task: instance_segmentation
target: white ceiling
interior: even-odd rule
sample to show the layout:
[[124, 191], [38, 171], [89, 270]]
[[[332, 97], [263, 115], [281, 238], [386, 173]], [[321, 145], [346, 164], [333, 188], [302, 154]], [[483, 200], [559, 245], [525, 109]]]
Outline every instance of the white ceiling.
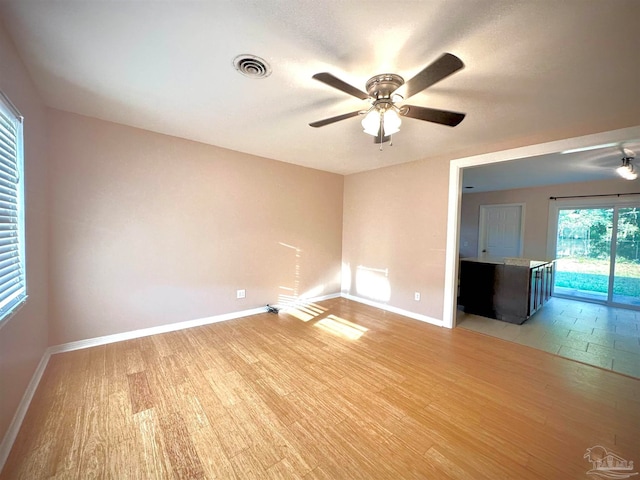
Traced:
[[[2, 0], [0, 14], [47, 106], [278, 160], [344, 174], [431, 157], [455, 157], [565, 137], [640, 124], [640, 37], [638, 30], [640, 3], [636, 0], [549, 0], [509, 1], [437, 0], [409, 1], [346, 0], [90, 1]], [[366, 80], [374, 74], [392, 72], [409, 79], [444, 52], [454, 53], [464, 61], [466, 68], [410, 99], [410, 103], [468, 113], [464, 121], [455, 129], [406, 118], [391, 147], [386, 145], [381, 153], [355, 117], [316, 130], [307, 123], [365, 107], [366, 103], [311, 79], [313, 74], [328, 71], [364, 91]], [[248, 79], [234, 70], [233, 59], [240, 54], [254, 54], [268, 61], [274, 72], [266, 79]]]
[[[623, 148], [628, 156], [632, 151], [635, 157], [632, 163], [635, 169], [640, 172], [640, 139], [611, 144], [597, 145], [592, 146], [597, 148], [575, 152], [559, 153], [525, 158], [475, 167], [471, 167], [463, 169], [463, 193], [472, 193], [570, 183], [614, 179], [625, 182], [616, 172], [616, 168], [622, 165]], [[635, 182], [640, 184], [640, 179]]]

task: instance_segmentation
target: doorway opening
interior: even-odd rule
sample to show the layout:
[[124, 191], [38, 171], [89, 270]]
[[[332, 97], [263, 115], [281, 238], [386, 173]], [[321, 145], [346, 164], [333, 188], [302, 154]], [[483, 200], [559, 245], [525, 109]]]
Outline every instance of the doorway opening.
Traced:
[[452, 160], [449, 165], [450, 172], [449, 179], [448, 198], [447, 243], [445, 253], [445, 269], [444, 292], [443, 327], [452, 328], [456, 325], [458, 280], [460, 218], [462, 194], [462, 178], [464, 169], [483, 165], [496, 164], [513, 160], [579, 149], [591, 148], [612, 143], [616, 144], [640, 137], [640, 125], [627, 128], [544, 143], [484, 154]]

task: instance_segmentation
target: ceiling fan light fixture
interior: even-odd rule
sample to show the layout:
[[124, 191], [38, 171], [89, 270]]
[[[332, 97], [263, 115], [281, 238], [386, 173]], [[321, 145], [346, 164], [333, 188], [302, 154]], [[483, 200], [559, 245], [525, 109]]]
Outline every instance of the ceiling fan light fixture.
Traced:
[[389, 136], [399, 131], [402, 122], [400, 117], [395, 109], [392, 108], [385, 111], [383, 115], [383, 119], [384, 135]]
[[363, 132], [373, 136], [377, 136], [380, 128], [380, 124], [381, 120], [380, 113], [377, 109], [373, 108], [365, 115], [361, 123], [364, 131]]
[[361, 123], [364, 131], [366, 133], [373, 136], [379, 136], [381, 128], [384, 136], [389, 136], [399, 132], [402, 121], [395, 108], [390, 108], [384, 109], [374, 107], [366, 114]]
[[[375, 143], [380, 144], [392, 141], [391, 136], [399, 131], [402, 121], [401, 116], [453, 127], [457, 126], [465, 117], [465, 113], [407, 105], [399, 107], [395, 104], [420, 92], [463, 68], [465, 64], [457, 57], [449, 53], [445, 53], [424, 68], [406, 83], [400, 75], [389, 73], [376, 75], [367, 81], [365, 92], [341, 80], [328, 72], [316, 73], [312, 78], [354, 97], [371, 102], [371, 107], [366, 111], [354, 111], [310, 123], [311, 127], [318, 128], [361, 115], [365, 115], [361, 121], [364, 132], [375, 137]], [[395, 92], [403, 85], [405, 89], [401, 95]]]
[[620, 176], [626, 180], [634, 180], [638, 178], [638, 174], [635, 170], [633, 165], [631, 161], [634, 157], [622, 157], [622, 165], [615, 170]]

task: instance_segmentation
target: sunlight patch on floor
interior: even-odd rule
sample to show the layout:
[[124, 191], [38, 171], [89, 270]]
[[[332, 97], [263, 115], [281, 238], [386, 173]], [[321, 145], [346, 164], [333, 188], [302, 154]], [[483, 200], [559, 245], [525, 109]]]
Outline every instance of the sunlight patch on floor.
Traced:
[[326, 331], [349, 339], [356, 340], [369, 330], [367, 328], [356, 324], [335, 315], [329, 315], [329, 316], [317, 322], [314, 326]]
[[284, 313], [288, 314], [304, 322], [312, 320], [326, 311], [326, 308], [325, 308], [313, 303], [308, 303], [291, 306], [284, 308]]

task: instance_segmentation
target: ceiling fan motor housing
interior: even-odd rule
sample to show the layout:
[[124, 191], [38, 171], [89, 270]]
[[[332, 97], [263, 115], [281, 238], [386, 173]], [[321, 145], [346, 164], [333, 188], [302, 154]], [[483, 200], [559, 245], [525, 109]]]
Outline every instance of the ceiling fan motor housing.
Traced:
[[404, 80], [401, 76], [394, 74], [380, 74], [369, 79], [366, 84], [366, 89], [369, 96], [376, 100], [390, 99], [394, 91], [404, 84]]

